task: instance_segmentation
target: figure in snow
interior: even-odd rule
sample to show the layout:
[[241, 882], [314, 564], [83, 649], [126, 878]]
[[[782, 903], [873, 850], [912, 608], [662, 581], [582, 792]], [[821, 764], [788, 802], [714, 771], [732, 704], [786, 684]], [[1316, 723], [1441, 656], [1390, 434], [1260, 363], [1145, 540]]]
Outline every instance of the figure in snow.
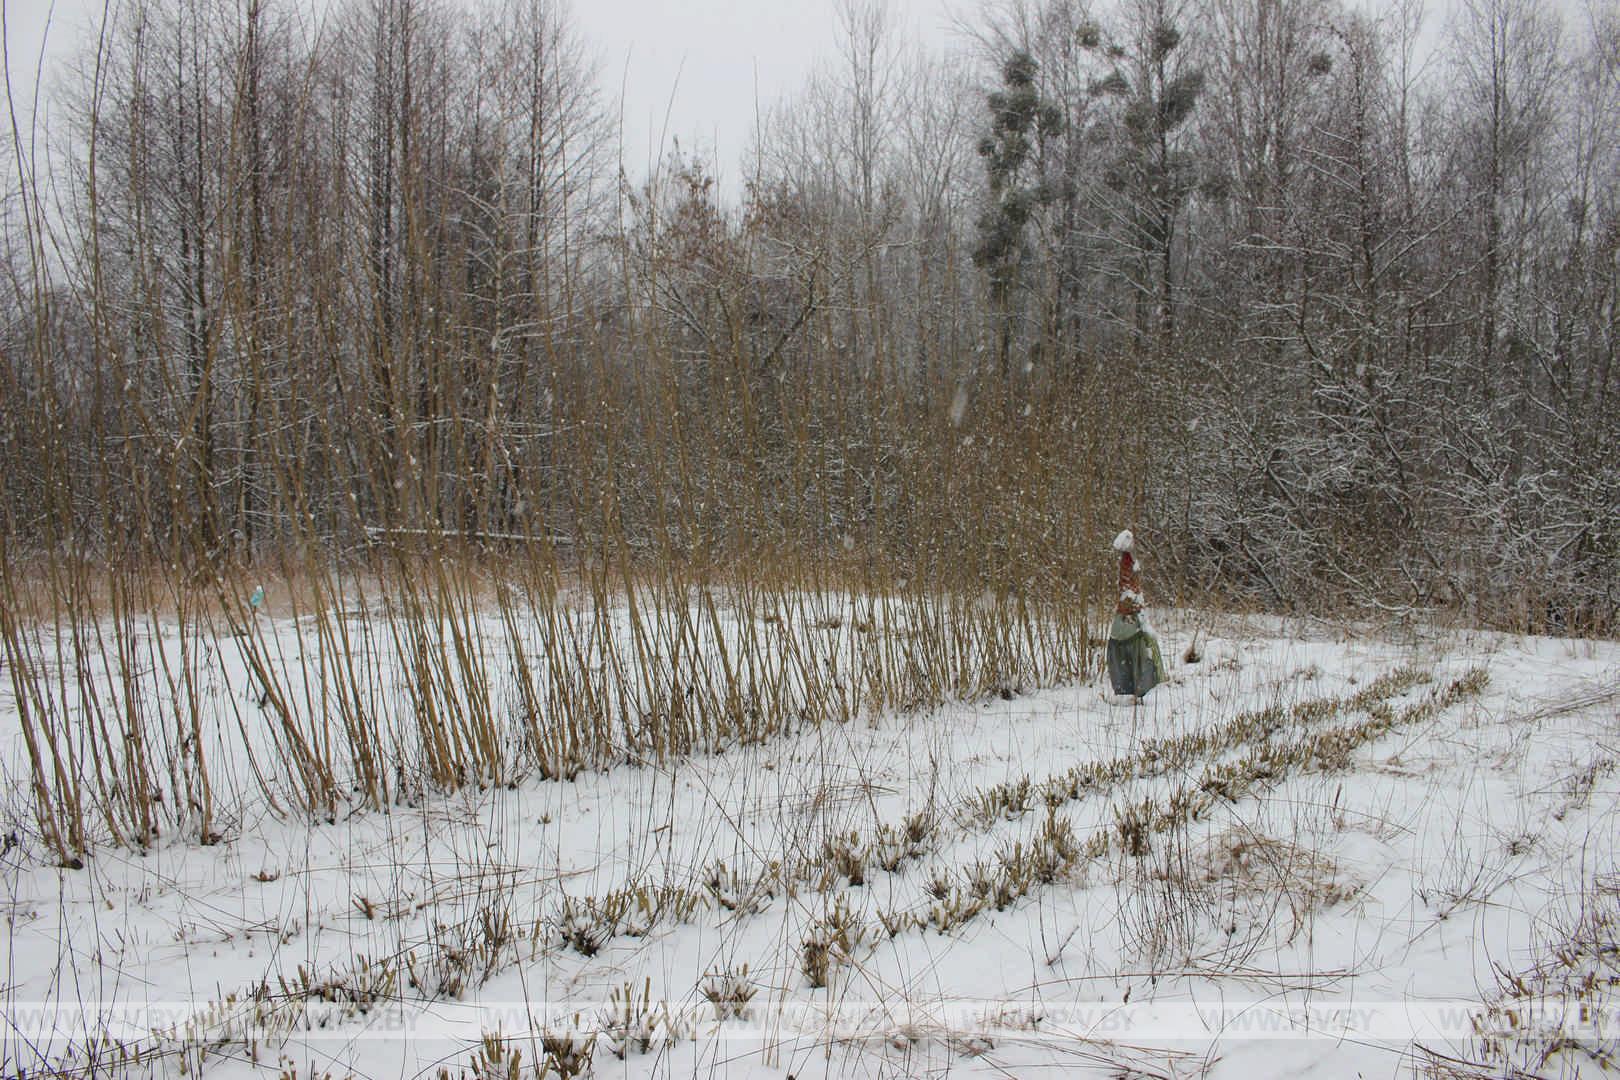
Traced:
[[1147, 619], [1140, 575], [1140, 565], [1135, 555], [1133, 534], [1127, 528], [1114, 539], [1113, 548], [1119, 555], [1119, 596], [1107, 647], [1107, 667], [1113, 693], [1138, 700], [1164, 679], [1164, 667], [1158, 641]]

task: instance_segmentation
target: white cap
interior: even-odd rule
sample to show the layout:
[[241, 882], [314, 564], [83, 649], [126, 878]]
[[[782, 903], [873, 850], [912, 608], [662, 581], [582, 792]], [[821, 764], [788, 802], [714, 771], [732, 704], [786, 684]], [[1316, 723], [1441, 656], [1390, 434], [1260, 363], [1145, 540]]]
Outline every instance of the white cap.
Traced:
[[1120, 532], [1114, 540], [1112, 546], [1115, 551], [1124, 552], [1132, 551], [1134, 546], [1134, 537], [1131, 530], [1127, 529]]

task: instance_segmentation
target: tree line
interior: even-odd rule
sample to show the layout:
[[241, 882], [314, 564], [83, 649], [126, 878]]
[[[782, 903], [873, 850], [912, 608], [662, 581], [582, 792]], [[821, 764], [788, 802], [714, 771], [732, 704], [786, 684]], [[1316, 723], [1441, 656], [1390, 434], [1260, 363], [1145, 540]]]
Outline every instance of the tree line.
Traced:
[[1275, 608], [1455, 609], [1483, 622], [1612, 632], [1620, 606], [1620, 372], [1620, 7], [1611, 1], [1463, 0], [1441, 12], [1402, 0], [1375, 9], [1321, 0], [989, 0], [946, 53], [910, 42], [883, 0], [841, 0], [837, 52], [759, 119], [737, 193], [717, 188], [714, 163], [672, 151], [646, 179], [626, 175], [591, 49], [555, 0], [347, 0], [313, 23], [292, 0], [133, 0], [117, 5], [58, 92], [56, 176], [41, 186], [19, 129], [6, 195], [0, 438], [6, 542], [15, 560], [50, 551], [205, 568], [303, 546], [342, 559], [384, 540], [419, 534], [592, 553], [654, 551], [707, 567], [800, 554], [1018, 594], [1093, 572], [1106, 536], [1128, 523], [1147, 539], [1160, 589]]

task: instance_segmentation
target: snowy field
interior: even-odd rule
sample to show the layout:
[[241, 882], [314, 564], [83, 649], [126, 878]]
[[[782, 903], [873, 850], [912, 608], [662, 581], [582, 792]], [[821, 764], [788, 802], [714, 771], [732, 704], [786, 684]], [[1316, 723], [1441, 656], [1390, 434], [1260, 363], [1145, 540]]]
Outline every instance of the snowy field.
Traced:
[[[1093, 678], [920, 708], [882, 708], [725, 747], [584, 771], [570, 781], [524, 776], [310, 817], [218, 783], [219, 842], [165, 834], [145, 851], [103, 842], [78, 869], [57, 868], [38, 842], [11, 673], [0, 692], [7, 773], [2, 1073], [242, 1077], [791, 1076], [1209, 1076], [1586, 1075], [1614, 1069], [1620, 1040], [1620, 715], [1620, 646], [1445, 630], [1356, 634], [1323, 626], [1178, 613], [1158, 618], [1172, 678], [1136, 709], [1108, 704]], [[218, 723], [253, 722], [265, 705], [243, 666], [224, 665], [194, 685], [219, 700]], [[295, 627], [270, 632], [296, 649]]]

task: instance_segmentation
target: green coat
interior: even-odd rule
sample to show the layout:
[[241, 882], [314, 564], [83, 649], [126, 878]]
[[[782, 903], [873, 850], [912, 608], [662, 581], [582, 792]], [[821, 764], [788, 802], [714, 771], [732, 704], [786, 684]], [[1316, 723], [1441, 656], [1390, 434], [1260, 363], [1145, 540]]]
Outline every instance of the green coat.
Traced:
[[1107, 649], [1107, 667], [1112, 688], [1115, 694], [1143, 696], [1166, 677], [1160, 647], [1156, 636], [1145, 628], [1137, 615], [1116, 615], [1112, 624]]

